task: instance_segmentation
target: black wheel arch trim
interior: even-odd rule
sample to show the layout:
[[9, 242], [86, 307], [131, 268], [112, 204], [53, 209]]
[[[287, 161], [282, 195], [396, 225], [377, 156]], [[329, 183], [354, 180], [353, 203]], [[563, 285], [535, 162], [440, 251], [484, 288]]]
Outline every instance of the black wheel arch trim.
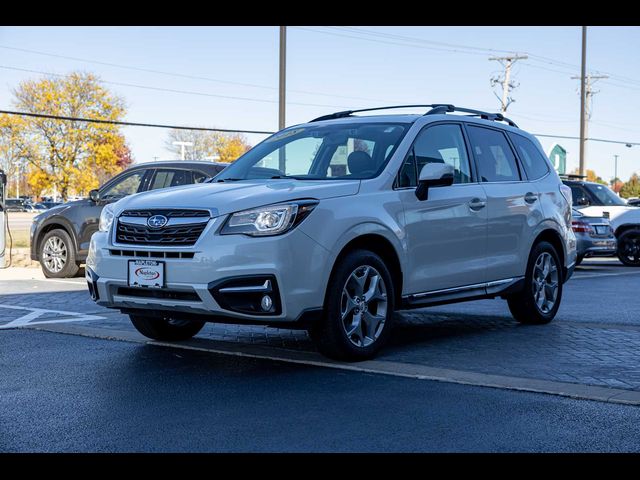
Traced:
[[79, 247], [76, 232], [71, 223], [63, 217], [57, 216], [52, 216], [41, 223], [37, 228], [34, 234], [35, 243], [32, 238], [31, 245], [31, 258], [40, 262], [39, 254], [42, 238], [50, 231], [56, 229], [56, 227], [63, 229], [71, 237], [76, 255], [79, 251]]

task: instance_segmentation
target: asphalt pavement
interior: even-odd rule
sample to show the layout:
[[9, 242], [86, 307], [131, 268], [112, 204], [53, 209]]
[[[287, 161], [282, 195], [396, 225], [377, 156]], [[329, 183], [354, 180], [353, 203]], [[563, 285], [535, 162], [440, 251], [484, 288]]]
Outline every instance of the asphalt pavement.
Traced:
[[7, 452], [349, 452], [498, 452], [639, 451], [640, 408], [545, 395], [342, 371], [248, 358], [27, 330], [2, 331], [0, 402], [0, 450]]
[[640, 451], [640, 364], [637, 353], [640, 348], [640, 300], [634, 293], [640, 284], [640, 269], [624, 267], [612, 259], [587, 260], [565, 287], [563, 303], [555, 321], [546, 326], [521, 326], [512, 320], [503, 300], [487, 300], [417, 310], [396, 315], [397, 326], [390, 344], [376, 360], [351, 364], [329, 361], [316, 352], [305, 332], [253, 326], [208, 324], [195, 339], [170, 345], [150, 341], [136, 333], [125, 315], [95, 305], [88, 297], [83, 278], [45, 280], [36, 269], [8, 269], [0, 272], [0, 451], [520, 451]]

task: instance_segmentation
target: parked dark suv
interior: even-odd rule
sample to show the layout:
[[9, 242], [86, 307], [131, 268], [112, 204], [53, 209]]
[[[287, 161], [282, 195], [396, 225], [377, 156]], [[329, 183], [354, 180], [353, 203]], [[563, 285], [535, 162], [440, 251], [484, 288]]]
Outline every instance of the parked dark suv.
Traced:
[[227, 164], [199, 161], [160, 161], [138, 164], [120, 173], [97, 190], [90, 191], [90, 198], [66, 203], [52, 208], [35, 217], [31, 229], [31, 258], [40, 262], [44, 275], [50, 278], [65, 278], [74, 276], [86, 258], [91, 236], [97, 231], [100, 215], [104, 206], [131, 194], [164, 188], [198, 183], [215, 176], [225, 168]]

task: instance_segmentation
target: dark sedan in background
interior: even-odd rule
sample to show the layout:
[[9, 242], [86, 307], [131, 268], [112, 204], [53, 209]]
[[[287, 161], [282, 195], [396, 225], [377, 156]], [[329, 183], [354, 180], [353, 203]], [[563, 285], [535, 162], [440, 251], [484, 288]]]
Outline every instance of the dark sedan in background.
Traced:
[[34, 218], [30, 233], [31, 241], [31, 258], [40, 262], [44, 275], [49, 278], [62, 278], [73, 277], [86, 258], [91, 237], [98, 228], [99, 218], [103, 207], [128, 195], [145, 191], [199, 183], [220, 173], [228, 164], [199, 161], [158, 161], [138, 164], [122, 172], [98, 189], [90, 192], [90, 198], [66, 203], [53, 207]]
[[585, 257], [600, 256], [612, 256], [616, 254], [617, 248], [617, 241], [612, 228], [607, 218], [601, 217], [586, 216], [576, 209], [572, 209], [572, 228], [576, 236], [577, 242], [577, 258], [576, 265], [579, 265]]

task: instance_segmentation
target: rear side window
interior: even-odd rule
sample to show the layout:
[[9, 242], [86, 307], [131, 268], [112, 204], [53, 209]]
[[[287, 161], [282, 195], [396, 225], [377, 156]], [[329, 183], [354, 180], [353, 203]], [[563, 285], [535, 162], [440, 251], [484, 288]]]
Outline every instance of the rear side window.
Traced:
[[178, 170], [160, 169], [156, 171], [150, 190], [179, 186], [191, 183], [189, 176], [189, 172], [185, 170]]
[[515, 146], [518, 154], [522, 162], [525, 171], [529, 180], [535, 180], [541, 178], [549, 172], [549, 168], [547, 162], [536, 146], [528, 139], [520, 135], [510, 133], [509, 135]]
[[506, 138], [501, 131], [470, 125], [468, 125], [469, 139], [478, 164], [479, 175], [482, 182], [505, 182], [518, 181], [521, 179], [514, 154], [510, 147]]

